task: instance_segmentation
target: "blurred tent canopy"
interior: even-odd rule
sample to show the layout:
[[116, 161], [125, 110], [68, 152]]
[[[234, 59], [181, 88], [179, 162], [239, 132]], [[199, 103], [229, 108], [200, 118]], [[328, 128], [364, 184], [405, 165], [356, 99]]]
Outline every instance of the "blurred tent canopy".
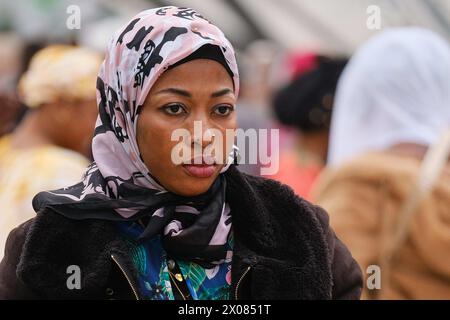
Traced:
[[[105, 45], [112, 32], [140, 10], [159, 6], [174, 5], [194, 8], [221, 27], [238, 48], [243, 48], [254, 40], [261, 39], [270, 39], [282, 49], [315, 51], [322, 54], [349, 55], [377, 30], [370, 30], [365, 26], [368, 17], [367, 6], [376, 5], [381, 9], [381, 29], [394, 26], [415, 25], [426, 27], [439, 33], [450, 40], [450, 1], [446, 0], [273, 0], [133, 0], [126, 1], [113, 0], [0, 0], [0, 29], [13, 31], [29, 39], [63, 40], [74, 36], [82, 41], [100, 48]], [[72, 4], [78, 5], [81, 9], [83, 27], [79, 30], [69, 30], [64, 26], [68, 15], [67, 7]]]
[[328, 0], [183, 0], [175, 1], [154, 1], [157, 5], [174, 4], [181, 6], [191, 6], [202, 12], [216, 23], [240, 46], [259, 38], [267, 38], [287, 49], [298, 49], [314, 51], [324, 54], [334, 54], [349, 55], [376, 31], [369, 30], [366, 26], [368, 16], [366, 12], [368, 5], [378, 5], [381, 11], [382, 28], [403, 25], [417, 25], [426, 27], [436, 31], [450, 39], [450, 1], [444, 0]]

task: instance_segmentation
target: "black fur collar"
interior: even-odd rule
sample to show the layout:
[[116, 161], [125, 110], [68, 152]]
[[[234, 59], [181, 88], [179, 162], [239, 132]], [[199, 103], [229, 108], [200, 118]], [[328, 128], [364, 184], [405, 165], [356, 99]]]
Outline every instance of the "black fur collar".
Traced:
[[[323, 231], [309, 203], [295, 196], [291, 189], [274, 181], [240, 173], [233, 165], [227, 172], [227, 200], [232, 211], [234, 239], [234, 246], [232, 268], [232, 288], [234, 296], [237, 283], [250, 265], [251, 271], [245, 278], [246, 286], [239, 286], [238, 294], [240, 298], [266, 299], [330, 299], [332, 286], [329, 252]], [[128, 255], [128, 246], [117, 234], [114, 223], [100, 220], [70, 220], [52, 212], [44, 211], [35, 218], [27, 235], [17, 272], [19, 278], [42, 298], [99, 298], [99, 294], [107, 286], [112, 269], [111, 254], [116, 254], [122, 256], [127, 269], [134, 270]], [[81, 290], [68, 290], [66, 284], [68, 276], [67, 267], [71, 265], [79, 265], [81, 270]]]

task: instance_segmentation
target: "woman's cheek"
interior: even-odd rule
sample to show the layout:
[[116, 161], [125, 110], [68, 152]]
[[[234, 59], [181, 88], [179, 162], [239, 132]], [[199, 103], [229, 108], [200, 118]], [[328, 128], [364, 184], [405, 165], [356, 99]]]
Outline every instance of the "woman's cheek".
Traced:
[[[235, 126], [230, 126], [225, 130], [223, 130], [222, 134], [224, 138], [223, 141], [223, 151], [224, 163], [228, 162], [228, 157], [232, 150], [235, 142]], [[232, 131], [232, 134], [228, 133]]]
[[172, 165], [171, 154], [173, 149], [176, 145], [178, 141], [172, 141], [171, 139], [172, 133], [171, 135], [171, 130], [166, 128], [159, 128], [149, 133], [152, 141], [152, 144], [157, 147], [152, 150], [158, 159], [155, 160], [163, 162], [165, 167]]

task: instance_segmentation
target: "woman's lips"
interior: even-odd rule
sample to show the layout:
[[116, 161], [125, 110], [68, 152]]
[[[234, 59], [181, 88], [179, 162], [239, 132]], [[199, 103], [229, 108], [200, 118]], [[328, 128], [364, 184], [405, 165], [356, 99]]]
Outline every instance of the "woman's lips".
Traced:
[[193, 159], [188, 163], [183, 164], [183, 166], [189, 175], [199, 178], [207, 178], [213, 175], [216, 170], [216, 165], [214, 159], [211, 157], [198, 157]]
[[183, 167], [185, 168], [189, 175], [199, 178], [207, 178], [213, 175], [216, 169], [216, 165], [209, 165], [205, 164], [197, 165], [193, 164], [187, 165], [189, 164], [184, 164]]

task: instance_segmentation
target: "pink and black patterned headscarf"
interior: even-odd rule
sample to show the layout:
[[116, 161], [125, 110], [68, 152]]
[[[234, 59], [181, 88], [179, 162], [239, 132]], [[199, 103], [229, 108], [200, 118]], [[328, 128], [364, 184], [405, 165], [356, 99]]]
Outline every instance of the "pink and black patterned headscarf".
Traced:
[[[239, 80], [234, 48], [219, 29], [192, 9], [172, 6], [142, 11], [112, 37], [97, 79], [97, 97], [99, 112], [92, 147], [94, 161], [87, 170], [81, 182], [74, 186], [58, 190], [39, 193], [32, 202], [37, 213], [47, 208], [72, 219], [86, 219], [91, 218], [118, 221], [139, 219], [143, 217], [151, 217], [141, 238], [147, 238], [162, 232], [165, 248], [175, 256], [206, 261], [210, 263], [219, 262], [224, 256], [223, 248], [231, 228], [231, 213], [225, 201], [225, 177], [221, 174], [205, 194], [189, 198], [172, 194], [156, 181], [142, 160], [136, 139], [137, 118], [151, 88], [163, 72], [206, 45], [217, 46], [233, 78], [235, 94], [239, 92]], [[226, 170], [234, 159], [231, 154], [228, 163], [221, 171]]]

